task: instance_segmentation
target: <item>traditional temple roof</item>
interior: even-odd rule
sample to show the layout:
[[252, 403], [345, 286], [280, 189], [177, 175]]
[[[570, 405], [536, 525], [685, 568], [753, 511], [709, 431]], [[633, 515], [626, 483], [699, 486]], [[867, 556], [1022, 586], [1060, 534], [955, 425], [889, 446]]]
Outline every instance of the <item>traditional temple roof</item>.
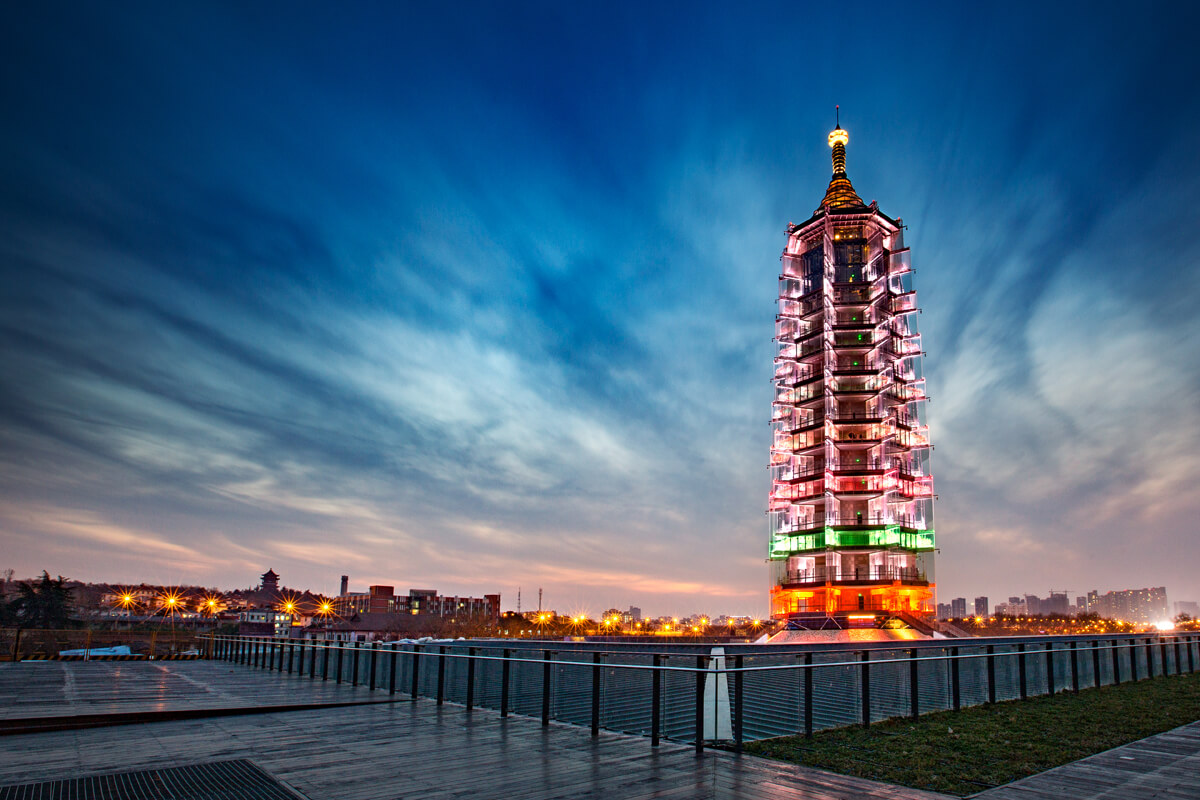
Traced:
[[816, 214], [826, 207], [839, 208], [848, 208], [865, 207], [865, 204], [855, 191], [846, 173], [846, 152], [845, 147], [848, 141], [848, 133], [840, 127], [840, 122], [837, 128], [829, 134], [828, 141], [832, 150], [833, 174], [826, 193]]

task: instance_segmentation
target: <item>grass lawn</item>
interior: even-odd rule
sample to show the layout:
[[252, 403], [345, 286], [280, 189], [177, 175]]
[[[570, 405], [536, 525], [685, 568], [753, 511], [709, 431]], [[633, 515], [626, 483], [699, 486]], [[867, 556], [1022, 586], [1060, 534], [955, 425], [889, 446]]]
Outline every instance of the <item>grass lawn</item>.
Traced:
[[999, 785], [1200, 719], [1200, 672], [1068, 693], [923, 715], [918, 722], [905, 719], [875, 723], [868, 729], [855, 727], [819, 732], [811, 740], [797, 735], [746, 744], [747, 753], [871, 779], [963, 796]]

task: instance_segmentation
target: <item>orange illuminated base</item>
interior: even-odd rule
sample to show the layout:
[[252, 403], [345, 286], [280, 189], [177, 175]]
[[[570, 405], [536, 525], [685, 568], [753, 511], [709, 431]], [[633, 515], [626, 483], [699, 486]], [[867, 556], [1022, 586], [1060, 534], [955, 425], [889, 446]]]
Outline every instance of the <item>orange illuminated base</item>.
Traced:
[[819, 613], [844, 615], [859, 612], [904, 612], [921, 616], [932, 616], [935, 584], [920, 586], [904, 585], [898, 582], [878, 585], [858, 585], [849, 587], [823, 586], [805, 590], [787, 589], [777, 586], [771, 589], [771, 614], [773, 618], [783, 618], [795, 613]]

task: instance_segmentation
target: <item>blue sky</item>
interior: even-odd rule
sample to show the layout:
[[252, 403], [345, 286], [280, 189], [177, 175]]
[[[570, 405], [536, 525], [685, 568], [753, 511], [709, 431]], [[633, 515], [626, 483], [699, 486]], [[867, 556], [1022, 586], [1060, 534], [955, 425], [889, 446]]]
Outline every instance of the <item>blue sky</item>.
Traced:
[[1199, 97], [1191, 33], [1200, 17], [1190, 4], [989, 6], [626, 4], [310, 4], [45, 4], [8, 9], [0, 49], [0, 567], [94, 580], [250, 585], [269, 566], [289, 585], [333, 592], [343, 572], [357, 589], [374, 582], [470, 594], [498, 591], [569, 612], [639, 605], [648, 613], [766, 612], [766, 495], [776, 279], [786, 223], [809, 217], [829, 182], [828, 134], [835, 102], [850, 133], [848, 172], [861, 196], [909, 224], [930, 390], [941, 598], [1166, 585], [1172, 599], [1199, 599], [1200, 437]]

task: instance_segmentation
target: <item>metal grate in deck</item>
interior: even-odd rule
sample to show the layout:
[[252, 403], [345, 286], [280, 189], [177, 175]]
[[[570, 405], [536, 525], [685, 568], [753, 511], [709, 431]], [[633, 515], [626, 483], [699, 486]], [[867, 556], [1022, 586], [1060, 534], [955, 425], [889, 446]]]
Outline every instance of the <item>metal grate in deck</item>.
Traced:
[[297, 800], [300, 796], [286, 788], [251, 761], [242, 758], [181, 767], [123, 772], [82, 778], [15, 785], [0, 786], [0, 800], [243, 800], [248, 797], [257, 800]]

